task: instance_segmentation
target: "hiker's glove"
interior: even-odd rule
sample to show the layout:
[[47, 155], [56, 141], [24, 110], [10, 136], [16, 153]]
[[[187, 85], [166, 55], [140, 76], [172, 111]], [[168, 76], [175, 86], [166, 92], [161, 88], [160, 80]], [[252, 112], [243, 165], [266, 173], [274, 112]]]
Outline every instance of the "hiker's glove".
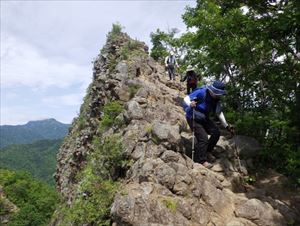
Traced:
[[191, 101], [190, 107], [191, 106], [192, 108], [196, 107], [197, 103], [196, 101]]
[[234, 127], [232, 125], [228, 125], [226, 128], [231, 134], [233, 137], [235, 134]]

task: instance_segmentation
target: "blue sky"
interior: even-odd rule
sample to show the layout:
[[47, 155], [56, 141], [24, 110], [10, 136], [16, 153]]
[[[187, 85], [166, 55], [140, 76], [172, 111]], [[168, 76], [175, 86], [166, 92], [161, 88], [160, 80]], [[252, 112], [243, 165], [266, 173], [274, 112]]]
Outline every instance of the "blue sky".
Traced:
[[187, 5], [194, 6], [196, 1], [1, 1], [1, 105], [0, 124], [12, 125], [23, 124], [30, 120], [38, 120], [48, 118], [53, 118], [68, 124], [77, 115], [88, 85], [91, 81], [92, 67], [91, 63], [105, 43], [106, 35], [111, 28], [112, 23], [119, 22], [125, 27], [125, 31], [132, 37], [146, 42], [150, 46], [150, 33], [158, 28], [164, 30], [175, 27], [182, 31], [186, 29], [181, 17]]

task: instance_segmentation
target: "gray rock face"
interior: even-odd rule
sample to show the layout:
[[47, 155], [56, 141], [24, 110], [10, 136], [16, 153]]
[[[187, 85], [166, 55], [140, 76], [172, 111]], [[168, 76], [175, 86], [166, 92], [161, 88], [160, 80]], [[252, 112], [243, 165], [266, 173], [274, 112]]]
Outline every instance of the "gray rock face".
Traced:
[[159, 142], [164, 142], [167, 147], [172, 148], [176, 150], [176, 147], [179, 146], [181, 138], [179, 132], [179, 127], [178, 125], [172, 126], [168, 123], [167, 123], [160, 121], [154, 121], [153, 124], [152, 130], [152, 134], [156, 141]]
[[128, 73], [128, 67], [126, 63], [124, 62], [119, 62], [116, 67], [117, 72], [121, 74], [127, 75]]
[[128, 115], [130, 119], [143, 119], [144, 115], [144, 111], [143, 110], [138, 103], [139, 102], [137, 102], [133, 100], [131, 100], [127, 105], [127, 109]]
[[[284, 221], [279, 212], [274, 210], [272, 206], [270, 204], [261, 202], [260, 200], [254, 199], [250, 199], [241, 205], [237, 207], [236, 211], [235, 212], [237, 217], [240, 217], [245, 218], [252, 221], [258, 225], [273, 226], [277, 226], [284, 225]], [[275, 221], [273, 220], [276, 219]]]

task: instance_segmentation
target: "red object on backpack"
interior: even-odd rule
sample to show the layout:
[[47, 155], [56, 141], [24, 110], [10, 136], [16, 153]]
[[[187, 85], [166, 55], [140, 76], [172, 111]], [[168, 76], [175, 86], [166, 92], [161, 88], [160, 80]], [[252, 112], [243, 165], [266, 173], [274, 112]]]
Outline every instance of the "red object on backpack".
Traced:
[[188, 81], [189, 85], [197, 85], [197, 81], [198, 83], [197, 78], [196, 76], [191, 76], [191, 77]]

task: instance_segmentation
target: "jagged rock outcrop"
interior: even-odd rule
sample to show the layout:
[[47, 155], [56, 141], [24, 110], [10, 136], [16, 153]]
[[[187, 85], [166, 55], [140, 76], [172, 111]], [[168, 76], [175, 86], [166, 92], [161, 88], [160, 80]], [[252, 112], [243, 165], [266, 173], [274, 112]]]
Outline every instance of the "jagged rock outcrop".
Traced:
[[[144, 43], [134, 41], [134, 49], [124, 53], [129, 43], [133, 42], [126, 34], [120, 33], [117, 38], [109, 38], [101, 53], [94, 63], [94, 70], [93, 81], [89, 88], [79, 116], [73, 123], [68, 136], [65, 140], [58, 155], [58, 164], [55, 176], [57, 187], [66, 203], [71, 207], [80, 193], [78, 187], [81, 182], [78, 175], [86, 166], [89, 157], [95, 151], [93, 140], [100, 135], [99, 130], [99, 124], [104, 117], [103, 106], [111, 101], [116, 100], [120, 101], [124, 107], [124, 111], [117, 116], [115, 120], [122, 121], [122, 125], [113, 125], [100, 134], [102, 139], [116, 133], [120, 134], [124, 156], [131, 161], [125, 176], [123, 175], [122, 184], [114, 199], [110, 212], [111, 224], [116, 225], [175, 225], [266, 226], [286, 225], [290, 222], [295, 222], [297, 212], [291, 207], [270, 197], [263, 198], [254, 194], [250, 196], [241, 190], [238, 183], [241, 179], [241, 172], [247, 173], [247, 167], [251, 167], [251, 157], [259, 148], [258, 144], [252, 145], [253, 140], [243, 137], [237, 137], [234, 141], [222, 136], [213, 154], [217, 157], [214, 167], [210, 170], [197, 163], [193, 163], [188, 156], [191, 151], [191, 135], [181, 105], [181, 100], [184, 95], [185, 87], [178, 82], [169, 82], [163, 67], [147, 55], [147, 48]], [[242, 169], [238, 168], [235, 151], [247, 155], [246, 160], [242, 161]], [[52, 221], [52, 225], [60, 225], [61, 219], [57, 217]], [[92, 222], [87, 222], [83, 225], [97, 225]], [[77, 223], [69, 222], [69, 226]], [[245, 145], [246, 140], [249, 145]]]

